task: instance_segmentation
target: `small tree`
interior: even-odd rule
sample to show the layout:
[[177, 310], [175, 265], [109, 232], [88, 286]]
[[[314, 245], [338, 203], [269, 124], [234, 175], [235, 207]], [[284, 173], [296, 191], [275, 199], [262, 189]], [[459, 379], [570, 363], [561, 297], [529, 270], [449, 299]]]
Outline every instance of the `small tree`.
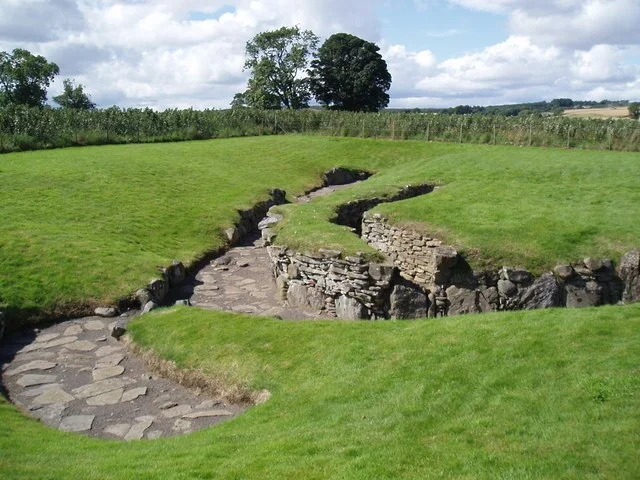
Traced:
[[634, 119], [640, 119], [640, 102], [634, 102], [629, 104], [628, 111], [629, 109], [629, 115]]
[[18, 104], [33, 107], [42, 107], [46, 101], [47, 88], [55, 76], [59, 74], [59, 67], [54, 63], [50, 63], [42, 56], [35, 56], [26, 50], [17, 48], [10, 54], [6, 52], [0, 52], [0, 105]]
[[73, 81], [69, 79], [64, 79], [63, 84], [64, 88], [63, 93], [53, 98], [54, 101], [62, 107], [65, 108], [80, 110], [91, 110], [95, 107], [95, 103], [92, 102], [88, 94], [84, 93], [84, 86], [80, 84], [76, 86]]
[[346, 33], [339, 33], [328, 38], [320, 48], [310, 70], [311, 88], [317, 100], [333, 109], [342, 110], [375, 112], [389, 104], [389, 98], [388, 92], [392, 79], [385, 62], [379, 53], [379, 47], [375, 44]]
[[251, 107], [264, 108], [278, 108], [297, 109], [307, 107], [311, 97], [309, 89], [308, 79], [304, 77], [308, 64], [308, 57], [316, 48], [319, 38], [309, 30], [302, 31], [297, 27], [283, 27], [279, 29], [260, 33], [246, 44], [246, 54], [245, 69], [251, 69], [251, 77], [248, 83], [248, 89], [243, 95], [246, 104]]

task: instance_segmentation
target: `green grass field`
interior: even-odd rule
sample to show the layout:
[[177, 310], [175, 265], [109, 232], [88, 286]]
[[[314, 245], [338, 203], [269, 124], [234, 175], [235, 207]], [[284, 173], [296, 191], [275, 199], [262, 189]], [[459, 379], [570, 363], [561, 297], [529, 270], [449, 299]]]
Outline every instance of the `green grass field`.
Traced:
[[[300, 478], [629, 479], [640, 478], [640, 305], [591, 309], [518, 312], [407, 322], [291, 322], [182, 308], [158, 311], [131, 324], [133, 341], [186, 369], [196, 369], [247, 389], [271, 391], [271, 400], [224, 424], [183, 437], [131, 443], [99, 440], [48, 429], [0, 397], [0, 479], [83, 479]], [[586, 256], [617, 257], [638, 244], [640, 234], [639, 156], [635, 154], [290, 136], [280, 136], [170, 144], [94, 147], [4, 155], [0, 159], [0, 304], [8, 305], [9, 313], [48, 312], [81, 302], [107, 303], [136, 290], [156, 275], [157, 267], [177, 258], [187, 262], [224, 244], [222, 231], [236, 220], [236, 209], [250, 207], [273, 187], [285, 188], [292, 196], [320, 183], [321, 173], [337, 165], [376, 171], [372, 179], [309, 204], [285, 206], [278, 241], [304, 249], [335, 247], [348, 253], [369, 248], [344, 227], [328, 223], [336, 206], [351, 199], [390, 193], [410, 183], [435, 183], [442, 187], [430, 195], [377, 207], [394, 221], [437, 233], [480, 263], [521, 265], [537, 271]]]
[[419, 227], [434, 231], [479, 263], [522, 265], [537, 271], [554, 266], [557, 261], [575, 261], [586, 256], [617, 257], [636, 245], [640, 236], [640, 188], [640, 157], [635, 153], [572, 151], [293, 136], [278, 136], [167, 144], [88, 147], [3, 155], [0, 159], [0, 302], [6, 304], [11, 312], [55, 312], [78, 303], [110, 303], [135, 291], [157, 275], [157, 267], [178, 259], [187, 262], [224, 244], [222, 231], [236, 220], [236, 209], [249, 207], [274, 187], [285, 188], [292, 196], [320, 183], [321, 173], [335, 166], [348, 166], [378, 172], [369, 181], [308, 205], [284, 207], [288, 214], [279, 241], [305, 249], [336, 247], [351, 253], [368, 247], [344, 228], [328, 222], [336, 205], [349, 199], [394, 191], [409, 183], [434, 182], [443, 187], [431, 195], [378, 207], [396, 222], [420, 222]]
[[634, 479], [640, 472], [640, 305], [582, 310], [554, 310], [449, 318], [441, 321], [391, 322], [289, 322], [178, 308], [146, 317], [132, 325], [134, 341], [185, 368], [197, 368], [212, 375], [227, 374], [227, 378], [257, 390], [267, 388], [273, 395], [268, 402], [227, 423], [183, 437], [132, 443], [95, 440], [50, 429], [20, 415], [10, 404], [0, 402], [0, 468], [2, 479], [258, 479], [390, 479], [403, 478], [530, 479]]

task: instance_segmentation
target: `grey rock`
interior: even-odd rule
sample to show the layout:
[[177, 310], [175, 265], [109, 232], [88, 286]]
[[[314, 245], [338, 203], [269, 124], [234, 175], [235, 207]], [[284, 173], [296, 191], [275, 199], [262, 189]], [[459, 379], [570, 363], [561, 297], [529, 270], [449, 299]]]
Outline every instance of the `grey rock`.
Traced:
[[369, 265], [368, 275], [374, 280], [379, 282], [383, 282], [387, 283], [391, 281], [395, 273], [396, 269], [395, 265], [381, 264], [375, 264], [373, 263]]
[[261, 230], [261, 238], [263, 241], [263, 245], [266, 246], [271, 245], [276, 235], [273, 229], [268, 228], [264, 228], [266, 229]]
[[293, 280], [298, 279], [300, 278], [300, 274], [299, 269], [297, 265], [293, 263], [292, 263], [287, 266], [287, 274], [289, 278]]
[[191, 412], [193, 408], [189, 405], [179, 405], [169, 409], [163, 410], [162, 413], [165, 417], [170, 418], [181, 417]]
[[197, 411], [185, 414], [182, 418], [190, 419], [194, 419], [207, 417], [226, 416], [234, 416], [233, 412], [223, 409], [215, 409], [209, 410]]
[[55, 363], [43, 360], [35, 360], [25, 364], [9, 369], [4, 372], [4, 375], [9, 376], [13, 376], [24, 373], [29, 371], [40, 370], [48, 370], [52, 369], [58, 365]]
[[168, 282], [163, 279], [154, 279], [148, 284], [147, 288], [151, 295], [153, 301], [157, 303], [162, 303], [162, 302], [168, 293], [169, 289]]
[[49, 390], [62, 389], [62, 385], [57, 383], [53, 383], [51, 384], [44, 384], [40, 386], [33, 388], [29, 388], [23, 391], [20, 395], [29, 398], [36, 397]]
[[633, 250], [623, 256], [618, 267], [618, 274], [623, 284], [623, 291], [622, 300], [625, 302], [634, 302], [640, 300], [640, 250]]
[[436, 305], [436, 297], [434, 293], [429, 293], [427, 297], [428, 301], [428, 310], [427, 314], [428, 318], [436, 318], [437, 314]]
[[54, 383], [57, 379], [57, 375], [46, 375], [32, 374], [28, 374], [21, 377], [16, 383], [24, 388], [40, 385]]
[[124, 358], [124, 354], [118, 353], [99, 358], [95, 368], [98, 368], [108, 366], [114, 366], [119, 365]]
[[115, 308], [111, 307], [99, 307], [94, 310], [95, 315], [106, 318], [112, 318], [117, 316], [119, 311]]
[[585, 258], [583, 262], [586, 268], [593, 272], [595, 272], [603, 268], [604, 266], [603, 262], [601, 260], [588, 257], [589, 258]]
[[46, 334], [38, 335], [36, 339], [35, 338], [35, 342], [48, 342], [53, 340], [61, 336], [61, 335], [57, 333], [52, 333], [54, 334]]
[[147, 387], [139, 387], [127, 391], [123, 393], [121, 400], [121, 402], [126, 402], [134, 400], [138, 398], [147, 394]]
[[125, 379], [117, 378], [110, 378], [105, 380], [82, 386], [72, 390], [72, 392], [77, 398], [81, 399], [93, 397], [115, 390], [122, 388], [131, 382]]
[[108, 366], [97, 368], [92, 371], [92, 374], [94, 381], [99, 381], [118, 376], [124, 373], [124, 367], [118, 365], [116, 366]]
[[85, 340], [80, 340], [66, 345], [66, 348], [73, 351], [85, 352], [89, 352], [96, 349], [97, 345], [89, 341]]
[[552, 273], [545, 273], [533, 282], [534, 283], [520, 292], [518, 302], [520, 308], [528, 310], [535, 309], [540, 309], [558, 307], [562, 305], [563, 292]]
[[54, 403], [55, 404], [50, 404], [38, 409], [31, 411], [32, 415], [47, 424], [53, 426], [57, 427], [60, 423], [62, 419], [62, 416], [68, 405], [62, 403], [58, 404]]
[[62, 418], [59, 427], [61, 430], [69, 432], [81, 432], [90, 430], [92, 426], [95, 416], [93, 415], [74, 415]]
[[574, 276], [575, 272], [572, 266], [568, 265], [559, 265], [554, 268], [554, 273], [559, 279], [563, 280], [567, 280]]
[[533, 277], [529, 271], [519, 268], [510, 268], [504, 267], [503, 270], [504, 274], [501, 274], [501, 278], [512, 282], [516, 284], [527, 284], [531, 282]]
[[64, 331], [63, 336], [75, 336], [81, 334], [83, 331], [82, 326], [78, 325], [73, 325], [69, 327]]
[[174, 424], [172, 428], [173, 431], [177, 432], [186, 433], [191, 431], [192, 425], [191, 421], [182, 419], [177, 419]]
[[174, 260], [171, 266], [167, 267], [167, 273], [168, 281], [170, 286], [174, 286], [181, 285], [184, 281], [186, 277], [186, 269], [182, 262]]
[[134, 440], [138, 440], [142, 439], [146, 430], [152, 425], [154, 420], [153, 417], [140, 417], [140, 419], [137, 423], [133, 425], [124, 437], [124, 440], [129, 441]]
[[419, 286], [405, 279], [399, 278], [393, 286], [390, 296], [390, 303], [389, 314], [392, 319], [404, 319], [427, 318], [427, 296], [424, 290]]
[[369, 317], [366, 307], [354, 298], [345, 295], [341, 295], [335, 300], [336, 314], [337, 318], [347, 320], [351, 320], [368, 319]]
[[108, 345], [106, 346], [100, 347], [99, 349], [95, 351], [95, 356], [100, 357], [111, 356], [111, 355], [116, 353], [120, 353], [124, 350], [122, 346], [112, 346]]
[[270, 213], [269, 216], [265, 217], [262, 221], [259, 222], [258, 227], [261, 231], [275, 225], [280, 222], [283, 218], [283, 216], [279, 214]]
[[111, 332], [111, 336], [114, 338], [118, 339], [121, 337], [126, 333], [127, 321], [126, 319], [119, 319], [113, 326]]
[[66, 404], [74, 400], [74, 397], [70, 395], [63, 390], [58, 388], [59, 389], [52, 389], [45, 391], [40, 395], [34, 398], [32, 402], [33, 407], [34, 406], [52, 404], [56, 403], [61, 404]]
[[457, 315], [479, 313], [493, 310], [491, 306], [483, 296], [480, 289], [471, 289], [462, 287], [452, 286], [446, 290], [449, 305], [448, 314], [451, 316]]
[[579, 278], [566, 283], [564, 287], [565, 291], [566, 305], [567, 308], [573, 308], [592, 307], [600, 304], [600, 293], [596, 282], [585, 282]]
[[83, 323], [83, 327], [85, 330], [92, 331], [99, 331], [105, 329], [105, 323], [101, 320], [93, 319], [95, 320], [89, 320]]
[[104, 432], [107, 434], [113, 435], [119, 438], [123, 438], [127, 434], [131, 428], [131, 424], [122, 423], [120, 424], [111, 425], [105, 428]]
[[511, 281], [502, 279], [498, 281], [498, 290], [501, 295], [508, 297], [512, 296], [517, 293], [517, 286]]
[[161, 410], [165, 410], [170, 409], [177, 406], [178, 405], [177, 402], [172, 401], [168, 400], [170, 401], [166, 401], [159, 406], [158, 408]]
[[87, 404], [91, 406], [99, 406], [114, 405], [120, 402], [124, 392], [124, 388], [120, 388], [92, 397], [86, 399]]
[[153, 298], [151, 294], [148, 289], [138, 289], [135, 294], [134, 297], [138, 305], [142, 307], [148, 303], [149, 302], [153, 300]]
[[148, 301], [144, 306], [141, 313], [143, 315], [148, 313], [160, 307], [153, 301]]

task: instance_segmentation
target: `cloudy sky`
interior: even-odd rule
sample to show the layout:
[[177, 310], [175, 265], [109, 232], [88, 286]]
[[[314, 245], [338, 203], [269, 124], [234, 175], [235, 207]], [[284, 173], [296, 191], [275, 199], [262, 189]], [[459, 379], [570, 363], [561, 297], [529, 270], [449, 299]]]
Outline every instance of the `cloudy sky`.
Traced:
[[83, 84], [98, 105], [167, 107], [226, 108], [235, 93], [245, 89], [247, 73], [243, 71], [245, 43], [260, 31], [298, 24], [324, 38], [336, 32], [348, 32], [377, 43], [393, 77], [390, 107], [438, 107], [465, 104], [483, 105], [545, 100], [561, 97], [592, 100], [613, 99], [640, 100], [640, 0], [150, 0], [0, 0], [0, 50], [8, 51], [20, 46], [59, 64], [61, 77], [50, 89], [50, 97], [60, 91], [63, 78], [70, 77]]

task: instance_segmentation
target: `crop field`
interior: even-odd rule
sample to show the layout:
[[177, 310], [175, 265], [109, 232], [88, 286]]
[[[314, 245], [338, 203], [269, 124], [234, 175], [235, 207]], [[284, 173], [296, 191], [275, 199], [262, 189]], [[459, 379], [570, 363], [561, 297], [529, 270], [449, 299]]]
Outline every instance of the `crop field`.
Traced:
[[571, 117], [600, 118], [606, 119], [607, 118], [629, 118], [629, 110], [625, 107], [612, 107], [608, 108], [599, 108], [577, 109], [565, 110], [564, 116]]
[[[640, 307], [633, 305], [593, 309], [520, 312], [405, 322], [293, 322], [184, 308], [161, 309], [132, 323], [131, 336], [136, 343], [187, 370], [194, 369], [255, 391], [270, 390], [270, 400], [219, 426], [181, 437], [131, 443], [97, 440], [49, 429], [0, 398], [0, 477], [9, 479], [280, 478], [637, 478], [640, 471]], [[157, 276], [157, 267], [178, 259], [188, 263], [226, 245], [224, 231], [238, 219], [237, 210], [252, 206], [275, 187], [285, 189], [290, 199], [321, 183], [322, 173], [338, 165], [373, 172], [372, 178], [311, 203], [284, 205], [276, 242], [303, 250], [335, 247], [346, 253], [372, 250], [348, 229], [329, 222], [337, 206], [350, 200], [393, 193], [408, 184], [432, 183], [440, 187], [432, 194], [376, 207], [393, 221], [437, 234], [480, 265], [519, 265], [538, 273], [588, 256], [617, 259], [640, 240], [640, 161], [637, 153], [569, 150], [289, 135], [174, 143], [88, 147], [0, 155], [0, 304], [14, 322], [40, 322], [48, 316], [118, 301]]]

